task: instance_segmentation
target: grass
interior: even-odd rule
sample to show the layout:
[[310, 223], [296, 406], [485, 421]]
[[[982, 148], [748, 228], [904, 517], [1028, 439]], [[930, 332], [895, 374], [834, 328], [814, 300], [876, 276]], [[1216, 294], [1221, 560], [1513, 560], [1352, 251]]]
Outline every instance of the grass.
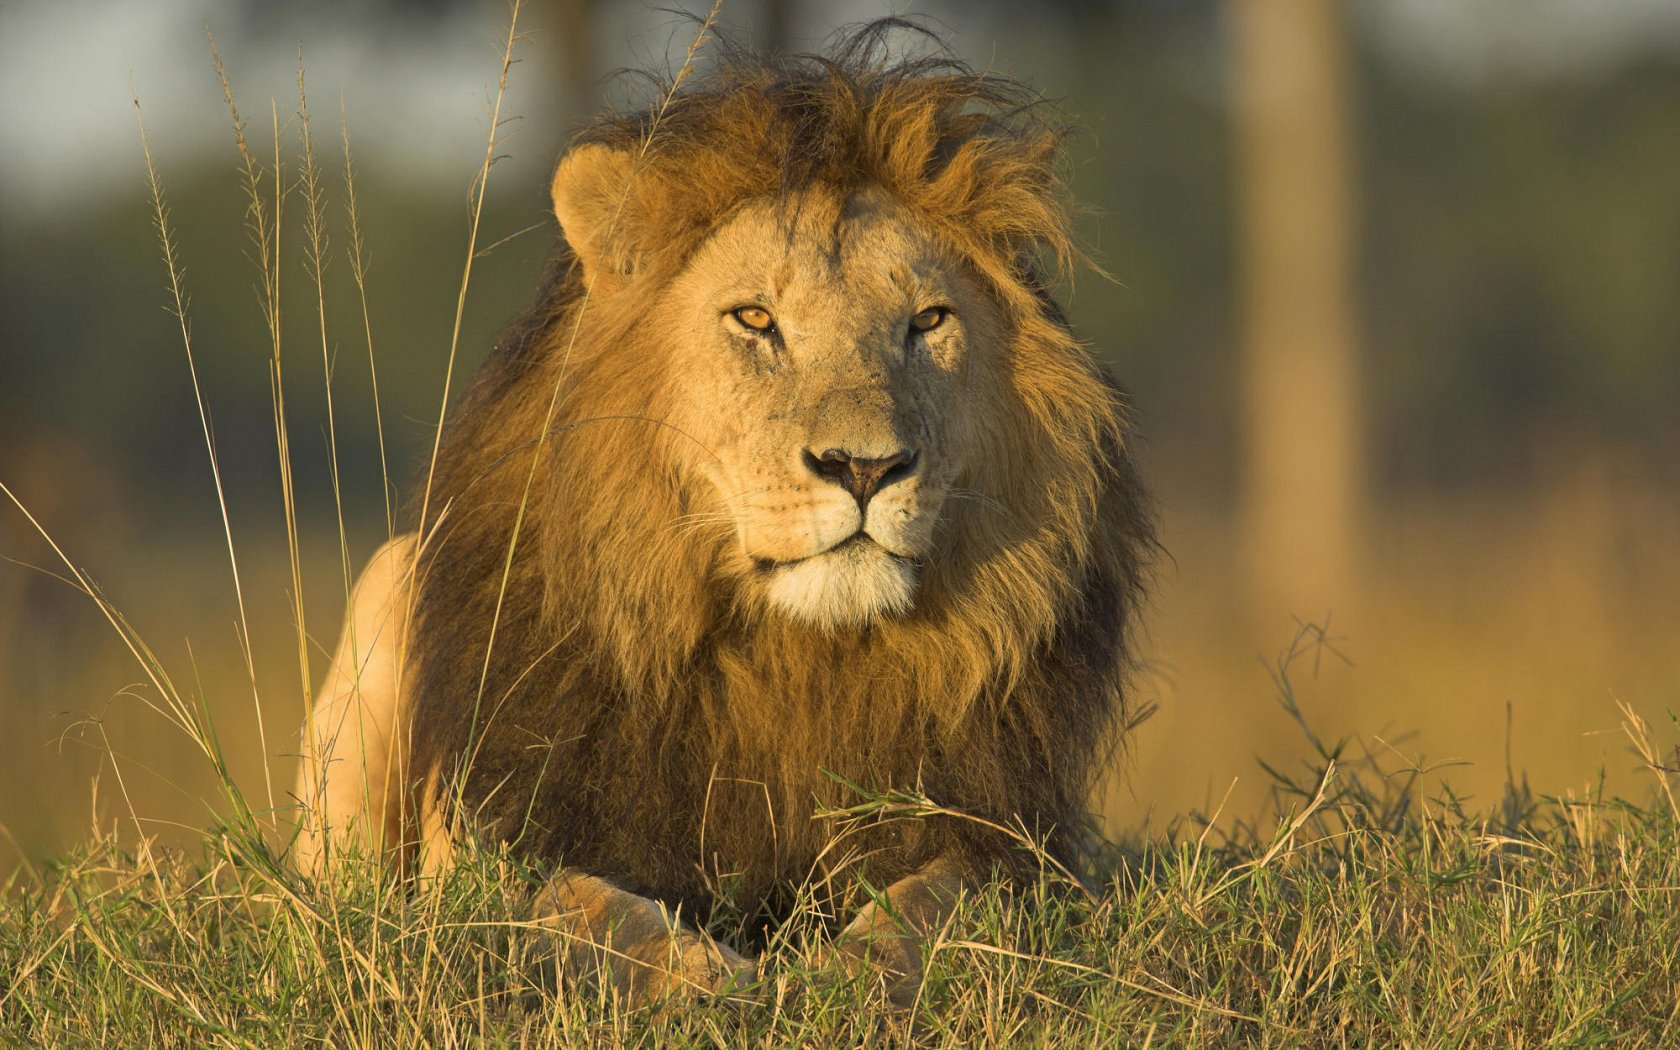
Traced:
[[[218, 823], [185, 848], [164, 848], [134, 802], [113, 748], [110, 760], [124, 831], [101, 822], [79, 848], [16, 871], [0, 890], [0, 1044], [31, 1046], [242, 1046], [1255, 1045], [1680, 1045], [1680, 814], [1672, 792], [1675, 770], [1646, 724], [1625, 709], [1626, 735], [1658, 786], [1644, 804], [1607, 797], [1538, 799], [1513, 779], [1490, 811], [1475, 812], [1418, 768], [1317, 735], [1296, 696], [1290, 668], [1321, 636], [1299, 635], [1274, 670], [1280, 697], [1314, 757], [1298, 774], [1272, 768], [1272, 805], [1263, 821], [1234, 821], [1219, 812], [1104, 851], [1098, 874], [1081, 885], [1049, 865], [1034, 884], [975, 892], [930, 945], [923, 995], [910, 1012], [888, 1012], [865, 985], [848, 985], [820, 960], [831, 930], [824, 914], [801, 908], [769, 937], [762, 985], [731, 998], [634, 1012], [556, 965], [556, 936], [525, 921], [537, 874], [515, 857], [471, 848], [444, 878], [398, 884], [371, 862], [351, 860], [331, 883], [306, 880], [283, 860], [293, 814], [269, 782], [249, 800], [231, 772], [198, 671], [177, 676], [4, 486], [0, 487], [59, 556], [68, 580], [94, 602], [142, 671], [145, 700], [188, 742], [221, 790]], [[271, 161], [255, 156], [218, 57], [215, 64], [234, 122], [269, 354], [301, 696], [312, 687], [287, 421], [280, 308], [282, 215], [294, 194], [302, 206], [305, 261], [324, 371], [333, 372], [322, 273], [328, 264], [325, 190], [304, 116], [300, 173], [285, 172], [275, 111]], [[440, 425], [478, 240], [478, 219], [504, 119], [499, 108], [513, 52], [517, 6], [509, 26], [484, 159], [477, 176]], [[192, 368], [188, 303], [161, 189], [148, 151], [147, 164], [174, 315]], [[346, 133], [344, 190], [350, 255], [371, 372], [375, 354]], [[262, 739], [265, 719], [241, 589], [237, 656], [250, 680], [253, 734]], [[915, 812], [930, 800], [866, 797], [859, 807]], [[198, 402], [213, 477], [221, 490], [210, 416]], [[221, 519], [236, 588], [241, 574], [224, 502]], [[350, 560], [340, 511], [337, 566], [347, 589]], [[337, 446], [329, 418], [331, 467], [337, 496]]]
[[0, 899], [0, 1042], [30, 1046], [999, 1046], [1489, 1046], [1680, 1045], [1680, 830], [1670, 781], [1644, 724], [1631, 714], [1623, 727], [1662, 785], [1645, 806], [1615, 799], [1535, 799], [1514, 783], [1493, 813], [1470, 814], [1453, 797], [1423, 798], [1419, 773], [1316, 741], [1324, 758], [1300, 781], [1278, 776], [1276, 824], [1223, 833], [1187, 826], [1110, 854], [1107, 878], [1080, 885], [1048, 868], [1035, 884], [974, 893], [930, 945], [922, 999], [907, 1013], [888, 1012], [867, 987], [842, 982], [819, 959], [829, 932], [820, 914], [801, 909], [769, 940], [762, 986], [726, 1000], [673, 1002], [658, 1010], [627, 1011], [596, 984], [555, 967], [555, 936], [523, 919], [537, 876], [510, 856], [471, 851], [446, 877], [399, 886], [367, 862], [350, 863], [335, 883], [310, 883], [281, 862], [257, 816], [211, 829], [196, 852], [126, 849], [105, 834], [39, 872], [18, 875]]

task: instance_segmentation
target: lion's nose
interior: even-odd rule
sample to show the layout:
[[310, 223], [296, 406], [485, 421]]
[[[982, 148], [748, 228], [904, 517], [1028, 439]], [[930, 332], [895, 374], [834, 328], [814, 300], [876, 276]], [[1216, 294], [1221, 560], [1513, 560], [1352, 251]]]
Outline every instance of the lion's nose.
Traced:
[[828, 448], [814, 454], [809, 448], [801, 453], [805, 465], [816, 475], [845, 488], [856, 500], [861, 510], [866, 508], [869, 501], [879, 490], [912, 474], [918, 464], [919, 452], [901, 450], [883, 458], [856, 458], [844, 449]]

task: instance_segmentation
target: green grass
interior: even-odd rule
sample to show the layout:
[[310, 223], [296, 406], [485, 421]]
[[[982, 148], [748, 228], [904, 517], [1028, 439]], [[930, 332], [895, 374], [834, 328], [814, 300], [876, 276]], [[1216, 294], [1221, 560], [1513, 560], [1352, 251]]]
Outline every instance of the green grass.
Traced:
[[595, 983], [558, 969], [554, 935], [523, 921], [534, 877], [510, 857], [477, 851], [441, 880], [402, 884], [355, 863], [336, 884], [312, 884], [277, 860], [258, 816], [209, 831], [198, 855], [123, 850], [107, 835], [40, 871], [19, 875], [0, 899], [0, 1042], [29, 1046], [947, 1046], [1680, 1046], [1680, 835], [1669, 781], [1643, 724], [1630, 717], [1629, 735], [1662, 788], [1647, 806], [1613, 800], [1536, 800], [1513, 784], [1492, 814], [1469, 814], [1453, 798], [1422, 798], [1423, 770], [1384, 768], [1378, 759], [1319, 744], [1323, 762], [1298, 782], [1279, 776], [1276, 830], [1180, 830], [1111, 854], [1108, 878], [1085, 889], [1049, 871], [1035, 885], [974, 893], [930, 946], [923, 996], [912, 1011], [897, 1014], [817, 961], [828, 931], [815, 914], [796, 914], [767, 949], [763, 984], [736, 999], [671, 1003], [658, 1010], [625, 1011]]

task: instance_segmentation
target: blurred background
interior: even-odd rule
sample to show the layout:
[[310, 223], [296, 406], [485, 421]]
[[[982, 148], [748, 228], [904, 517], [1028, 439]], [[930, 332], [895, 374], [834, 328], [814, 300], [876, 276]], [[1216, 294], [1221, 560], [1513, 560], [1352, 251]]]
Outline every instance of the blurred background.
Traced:
[[[1664, 0], [1237, 0], [893, 3], [724, 0], [723, 25], [770, 48], [812, 49], [838, 26], [891, 12], [927, 15], [965, 60], [1034, 81], [1080, 125], [1070, 165], [1085, 240], [1114, 281], [1086, 272], [1067, 291], [1076, 325], [1131, 389], [1166, 541], [1136, 694], [1160, 710], [1134, 733], [1098, 803], [1116, 835], [1161, 828], [1226, 801], [1222, 822], [1260, 815], [1269, 781], [1256, 758], [1295, 771], [1308, 744], [1277, 698], [1275, 662], [1307, 623], [1322, 627], [1335, 652], [1308, 649], [1291, 668], [1303, 715], [1328, 739], [1353, 738], [1394, 768], [1419, 765], [1473, 807], [1492, 806], [1509, 776], [1547, 794], [1644, 793], [1646, 778], [1617, 730], [1621, 698], [1680, 743], [1680, 498], [1680, 6]], [[272, 177], [276, 127], [288, 185], [300, 171], [297, 65], [301, 45], [328, 221], [326, 320], [347, 543], [358, 565], [388, 530], [366, 334], [348, 250], [339, 116], [348, 120], [365, 248], [367, 303], [394, 500], [410, 494], [437, 419], [467, 238], [471, 182], [483, 155], [509, 11], [499, 0], [88, 0], [8, 0], [0, 10], [0, 477], [214, 716], [233, 774], [254, 799], [290, 786], [303, 689], [293, 620], [302, 609], [312, 677], [323, 674], [345, 599], [327, 444], [325, 368], [296, 191], [285, 200], [281, 249], [283, 374], [301, 539], [303, 597], [294, 607], [271, 400], [271, 358], [232, 130], [204, 34], [214, 31], [256, 153]], [[137, 665], [10, 501], [0, 500], [0, 870], [56, 851], [136, 809], [150, 832], [175, 841], [214, 820], [214, 774], [183, 735], [148, 708]], [[614, 68], [679, 65], [694, 25], [646, 3], [540, 0], [525, 8], [498, 148], [464, 318], [454, 390], [531, 297], [553, 238], [546, 177], [579, 117], [637, 97]], [[138, 94], [179, 242], [197, 367], [224, 476], [251, 633], [263, 732], [239, 642], [235, 593], [192, 386], [152, 222], [131, 88]]]

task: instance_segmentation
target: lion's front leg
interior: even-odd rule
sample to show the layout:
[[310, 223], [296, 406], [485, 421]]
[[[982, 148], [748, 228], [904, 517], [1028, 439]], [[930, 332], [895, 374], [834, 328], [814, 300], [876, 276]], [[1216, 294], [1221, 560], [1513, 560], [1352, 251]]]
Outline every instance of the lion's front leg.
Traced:
[[302, 736], [296, 795], [302, 807], [294, 860], [301, 870], [320, 877], [328, 870], [330, 856], [355, 844], [376, 858], [394, 849], [406, 839], [403, 810], [407, 772], [407, 735], [404, 675], [408, 609], [416, 536], [407, 533], [388, 542], [375, 554], [356, 583], [338, 647]]
[[961, 863], [943, 856], [889, 886], [882, 895], [862, 907], [834, 941], [835, 961], [854, 976], [869, 976], [879, 983], [893, 1004], [905, 1008], [914, 1002], [923, 977], [923, 949], [926, 940], [947, 920], [968, 881]]
[[533, 911], [537, 921], [553, 926], [567, 942], [564, 954], [572, 973], [597, 976], [612, 985], [631, 1006], [651, 1005], [675, 997], [712, 995], [742, 988], [757, 979], [757, 964], [698, 931], [686, 927], [663, 904], [619, 888], [604, 879], [572, 871], [563, 871], [546, 884]]

